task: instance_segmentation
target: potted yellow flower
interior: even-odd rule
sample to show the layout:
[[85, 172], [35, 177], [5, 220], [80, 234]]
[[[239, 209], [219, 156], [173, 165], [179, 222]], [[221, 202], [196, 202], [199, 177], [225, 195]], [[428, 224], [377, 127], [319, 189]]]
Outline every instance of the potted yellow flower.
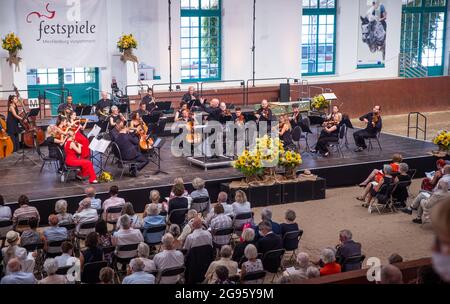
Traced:
[[323, 109], [327, 109], [329, 106], [329, 101], [325, 99], [325, 98], [322, 94], [315, 96], [312, 99], [311, 106], [311, 110], [319, 112], [325, 110]]
[[133, 34], [125, 34], [123, 35], [122, 35], [117, 43], [117, 46], [122, 54], [121, 59], [124, 62], [129, 61], [133, 62], [138, 63], [138, 58], [134, 55], [133, 54], [133, 49], [136, 49], [138, 44], [136, 39], [134, 38]]
[[259, 154], [254, 151], [251, 152], [246, 149], [238, 158], [237, 160], [233, 162], [233, 167], [239, 171], [245, 176], [245, 180], [248, 184], [252, 182], [257, 181], [259, 175], [261, 175], [263, 171], [262, 161]]
[[280, 164], [285, 170], [285, 175], [286, 179], [295, 179], [296, 177], [296, 168], [302, 164], [302, 159], [300, 153], [298, 153], [294, 151], [286, 151], [280, 158]]
[[18, 51], [22, 49], [22, 44], [18, 36], [16, 36], [13, 32], [8, 34], [3, 38], [2, 39], [2, 48], [7, 51], [9, 52], [9, 57], [7, 60], [8, 63], [9, 61], [9, 65], [15, 64], [17, 72], [18, 71], [20, 71], [19, 63], [20, 63], [22, 59], [18, 56]]
[[435, 144], [439, 147], [439, 151], [437, 152], [438, 156], [444, 156], [449, 153], [450, 147], [450, 132], [445, 130], [442, 130], [434, 137], [433, 142]]

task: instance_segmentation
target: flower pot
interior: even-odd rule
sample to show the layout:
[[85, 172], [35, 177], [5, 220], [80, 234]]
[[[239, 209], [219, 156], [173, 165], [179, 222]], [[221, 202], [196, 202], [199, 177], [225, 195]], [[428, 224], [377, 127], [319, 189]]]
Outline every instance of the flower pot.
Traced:
[[285, 177], [286, 179], [290, 179], [293, 180], [297, 178], [296, 173], [296, 169], [295, 167], [293, 168], [285, 168]]
[[123, 50], [123, 53], [121, 57], [121, 61], [125, 63], [126, 61], [130, 61], [133, 62], [138, 63], [138, 59], [133, 53], [133, 49], [129, 48], [131, 49], [127, 49]]

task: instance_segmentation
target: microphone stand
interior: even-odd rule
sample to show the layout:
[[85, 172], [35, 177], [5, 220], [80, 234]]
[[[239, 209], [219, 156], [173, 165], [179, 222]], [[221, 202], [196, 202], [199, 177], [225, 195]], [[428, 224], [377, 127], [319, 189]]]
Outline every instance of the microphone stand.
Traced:
[[252, 40], [253, 38], [252, 45], [252, 49], [251, 47], [252, 53], [252, 77], [253, 87], [255, 87], [255, 38], [256, 32], [255, 28], [256, 20], [256, 0], [254, 0], [253, 3], [253, 35]]
[[169, 44], [168, 48], [169, 54], [169, 90], [170, 92], [174, 91], [172, 89], [172, 44], [171, 25], [171, 0], [168, 0], [168, 13], [169, 31]]

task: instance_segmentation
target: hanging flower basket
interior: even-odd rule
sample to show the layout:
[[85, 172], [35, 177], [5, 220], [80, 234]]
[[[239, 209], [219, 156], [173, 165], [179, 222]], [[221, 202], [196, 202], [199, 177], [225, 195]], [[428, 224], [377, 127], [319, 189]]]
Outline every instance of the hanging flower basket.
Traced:
[[136, 40], [133, 36], [133, 34], [125, 35], [127, 34], [123, 35], [122, 35], [117, 43], [117, 46], [122, 54], [121, 59], [121, 61], [125, 63], [128, 61], [135, 62], [133, 63], [138, 63], [138, 59], [133, 53], [133, 49], [136, 49], [138, 44]]
[[438, 146], [439, 151], [433, 151], [431, 152], [434, 156], [439, 157], [444, 157], [448, 155], [450, 150], [450, 132], [449, 132], [445, 130], [441, 130], [433, 139], [433, 143]]
[[20, 71], [20, 67], [19, 65], [22, 60], [23, 59], [18, 56], [18, 51], [22, 49], [22, 44], [19, 38], [13, 33], [9, 33], [3, 38], [2, 39], [2, 48], [7, 51], [8, 51], [9, 55], [10, 56], [6, 59], [10, 66], [15, 65], [15, 69], [16, 71]]

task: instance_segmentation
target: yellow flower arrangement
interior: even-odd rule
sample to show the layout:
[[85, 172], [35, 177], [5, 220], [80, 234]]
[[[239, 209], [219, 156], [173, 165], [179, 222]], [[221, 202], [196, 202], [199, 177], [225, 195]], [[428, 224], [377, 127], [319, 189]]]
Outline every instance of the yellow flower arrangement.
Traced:
[[10, 52], [14, 53], [15, 52], [22, 49], [22, 44], [19, 38], [13, 33], [9, 33], [3, 38], [2, 39], [2, 48], [7, 51]]
[[328, 108], [329, 104], [328, 99], [327, 101], [323, 95], [318, 95], [312, 98], [311, 108], [318, 111], [321, 110]]
[[117, 46], [122, 53], [125, 50], [132, 49], [136, 49], [137, 47], [137, 41], [133, 36], [133, 34], [128, 34], [130, 35], [123, 34], [125, 35], [122, 35], [117, 43]]
[[450, 132], [445, 130], [443, 130], [439, 132], [433, 140], [433, 143], [437, 145], [443, 149], [444, 150], [449, 150], [450, 148]]
[[251, 152], [247, 150], [246, 149], [238, 159], [233, 163], [233, 167], [238, 170], [242, 173], [247, 177], [255, 176], [261, 174], [263, 169], [262, 162], [259, 154], [254, 152], [254, 151]]
[[302, 159], [300, 153], [299, 153], [292, 151], [287, 151], [287, 152], [283, 154], [280, 158], [280, 165], [288, 169], [292, 169], [297, 167], [302, 164]]
[[98, 177], [98, 181], [107, 183], [113, 181], [113, 178], [111, 173], [104, 171], [103, 171], [101, 175]]

